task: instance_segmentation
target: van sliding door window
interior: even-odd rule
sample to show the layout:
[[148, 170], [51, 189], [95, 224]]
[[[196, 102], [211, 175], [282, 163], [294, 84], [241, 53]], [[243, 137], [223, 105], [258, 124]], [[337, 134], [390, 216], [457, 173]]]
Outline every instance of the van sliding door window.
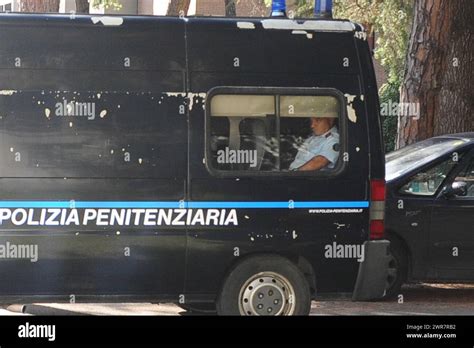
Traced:
[[275, 102], [275, 96], [243, 95], [218, 95], [212, 98], [212, 110], [210, 144], [212, 156], [212, 163], [214, 168], [223, 171], [275, 171], [279, 169]]
[[339, 127], [341, 112], [340, 100], [336, 96], [326, 95], [294, 95], [276, 94], [268, 95], [246, 94], [214, 94], [208, 103], [207, 134], [208, 147], [207, 158], [210, 171], [233, 174], [237, 172], [264, 173], [275, 173], [284, 172], [289, 173], [306, 172], [313, 173], [334, 171], [337, 166], [341, 152]]

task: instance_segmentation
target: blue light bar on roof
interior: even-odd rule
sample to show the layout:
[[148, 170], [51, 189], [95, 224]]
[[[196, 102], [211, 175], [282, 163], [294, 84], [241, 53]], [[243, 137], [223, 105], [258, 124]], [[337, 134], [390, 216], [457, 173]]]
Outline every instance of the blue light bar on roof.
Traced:
[[332, 12], [333, 4], [332, 0], [316, 0], [314, 13], [316, 18], [332, 18]]
[[273, 0], [272, 3], [272, 10], [271, 17], [286, 17], [286, 0]]

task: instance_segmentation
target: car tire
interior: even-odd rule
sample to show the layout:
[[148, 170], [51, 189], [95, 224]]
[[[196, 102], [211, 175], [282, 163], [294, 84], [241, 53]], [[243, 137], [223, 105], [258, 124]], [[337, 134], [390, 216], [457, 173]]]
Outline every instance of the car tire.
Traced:
[[397, 239], [390, 239], [390, 251], [389, 272], [387, 280], [387, 290], [384, 299], [392, 299], [400, 294], [402, 285], [406, 282], [407, 278], [408, 270], [408, 256], [406, 251], [401, 242]]
[[274, 255], [262, 255], [248, 258], [237, 265], [228, 275], [221, 290], [217, 304], [217, 311], [219, 315], [233, 316], [246, 315], [289, 315], [294, 316], [309, 315], [311, 304], [309, 284], [300, 269], [290, 261], [282, 257]]

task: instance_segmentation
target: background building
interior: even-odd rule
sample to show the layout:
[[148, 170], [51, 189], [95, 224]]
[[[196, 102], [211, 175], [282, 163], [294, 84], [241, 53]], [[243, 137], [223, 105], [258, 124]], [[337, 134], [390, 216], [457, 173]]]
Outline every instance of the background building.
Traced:
[[0, 12], [19, 12], [19, 5], [20, 5], [19, 1], [15, 0], [0, 0]]

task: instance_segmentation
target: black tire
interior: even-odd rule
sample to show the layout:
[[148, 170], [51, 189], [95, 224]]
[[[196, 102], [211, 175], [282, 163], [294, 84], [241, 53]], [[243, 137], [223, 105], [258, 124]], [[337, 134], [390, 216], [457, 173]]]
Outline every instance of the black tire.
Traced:
[[[258, 315], [262, 314], [273, 315], [277, 314], [298, 316], [309, 315], [311, 302], [309, 285], [304, 275], [297, 266], [285, 258], [274, 255], [261, 255], [248, 258], [237, 265], [230, 273], [226, 279], [217, 302], [217, 311], [219, 315], [235, 316], [242, 315]], [[242, 306], [252, 306], [252, 310], [262, 306], [262, 310], [246, 311]], [[266, 301], [264, 306], [261, 301]], [[263, 300], [259, 298], [265, 296]], [[251, 295], [247, 296], [248, 291]], [[253, 288], [252, 284], [256, 284]]]
[[183, 309], [192, 314], [215, 314], [217, 313], [216, 304], [214, 303], [191, 303], [189, 304], [179, 304], [178, 306]]
[[390, 256], [391, 258], [389, 262], [389, 273], [387, 281], [387, 290], [384, 299], [392, 299], [400, 294], [402, 285], [406, 282], [408, 273], [408, 256], [406, 251], [401, 242], [397, 239], [390, 239]]

